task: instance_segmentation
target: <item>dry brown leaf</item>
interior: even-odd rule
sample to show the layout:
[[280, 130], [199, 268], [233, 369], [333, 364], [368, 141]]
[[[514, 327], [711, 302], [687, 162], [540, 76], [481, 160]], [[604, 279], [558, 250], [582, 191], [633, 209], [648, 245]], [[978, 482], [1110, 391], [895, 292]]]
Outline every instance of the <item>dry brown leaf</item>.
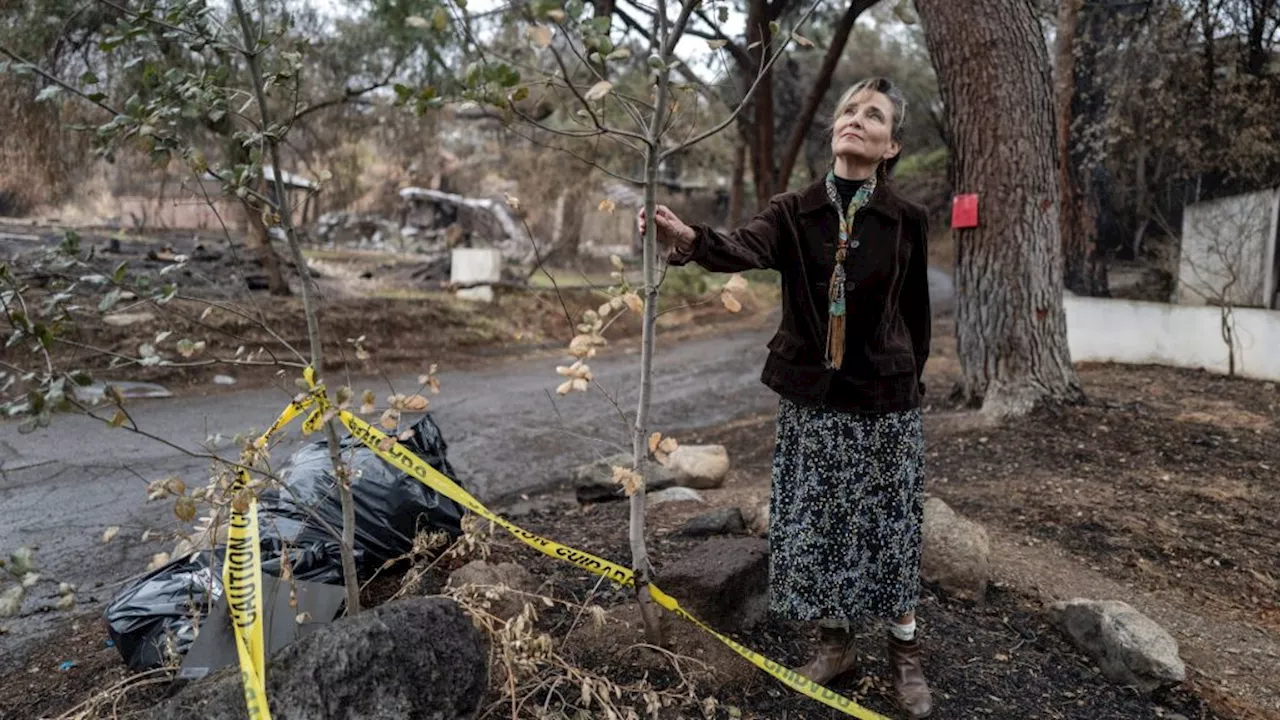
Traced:
[[429, 400], [424, 396], [415, 394], [405, 397], [403, 403], [403, 410], [411, 412], [421, 412], [426, 410], [429, 405]]
[[398, 441], [405, 442], [413, 438], [415, 432], [411, 429], [407, 429], [399, 434]]
[[748, 286], [748, 282], [745, 278], [738, 274], [734, 274], [724, 285], [723, 290], [730, 292], [739, 292], [746, 289]]
[[116, 537], [120, 530], [120, 526], [109, 526], [104, 532], [102, 536], [102, 543], [109, 543]]
[[534, 25], [528, 28], [528, 36], [539, 48], [547, 48], [551, 43], [554, 35], [550, 29], [542, 26]]
[[792, 37], [795, 42], [802, 47], [809, 48], [813, 47], [814, 43], [810, 40], [797, 33], [793, 32]]
[[672, 453], [680, 446], [676, 438], [666, 437], [659, 443], [658, 449], [663, 452], [668, 453]]
[[591, 87], [583, 97], [588, 101], [597, 101], [602, 99], [608, 95], [613, 89], [613, 84], [606, 80], [601, 80]]
[[153, 555], [147, 567], [147, 571], [153, 571], [158, 569], [166, 564], [170, 561], [170, 555], [164, 551]]
[[644, 302], [637, 293], [631, 292], [622, 295], [622, 300], [631, 311], [637, 313], [641, 313], [644, 308]]
[[601, 305], [597, 311], [598, 315], [602, 318], [605, 318], [612, 312], [613, 308], [612, 302], [606, 302], [605, 304]]
[[568, 380], [558, 386], [556, 392], [560, 395], [566, 395], [573, 390], [573, 380]]
[[370, 390], [365, 390], [362, 394], [362, 403], [358, 413], [363, 414], [369, 414], [375, 411], [376, 407], [376, 396], [374, 392]]
[[177, 518], [183, 522], [189, 522], [193, 520], [197, 513], [196, 503], [191, 498], [183, 497], [177, 500], [174, 506], [174, 513]]
[[616, 203], [612, 199], [606, 198], [599, 203], [598, 209], [602, 212], [611, 214], [615, 212], [616, 208]]
[[395, 438], [388, 436], [378, 442], [377, 447], [379, 451], [385, 452], [390, 451], [395, 444]]
[[612, 466], [612, 480], [622, 486], [625, 494], [629, 497], [635, 494], [643, 485], [643, 478], [631, 469], [618, 466]]
[[386, 430], [395, 430], [399, 424], [400, 416], [400, 411], [396, 409], [392, 408], [384, 411], [379, 421], [379, 425]]
[[728, 44], [728, 41], [724, 39], [710, 39], [706, 41], [709, 48], [713, 50], [718, 50], [724, 47]]
[[661, 433], [657, 432], [653, 432], [648, 439], [648, 447], [651, 454], [658, 450], [662, 437]]
[[729, 293], [722, 293], [721, 297], [724, 307], [731, 313], [737, 313], [742, 310], [742, 306], [735, 296]]

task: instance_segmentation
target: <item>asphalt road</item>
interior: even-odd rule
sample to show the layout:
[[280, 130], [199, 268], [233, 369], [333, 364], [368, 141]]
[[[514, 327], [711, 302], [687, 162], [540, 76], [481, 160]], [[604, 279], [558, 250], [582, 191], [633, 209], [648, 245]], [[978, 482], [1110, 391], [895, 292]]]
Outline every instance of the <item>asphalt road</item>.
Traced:
[[[201, 452], [210, 435], [229, 437], [263, 430], [290, 398], [284, 388], [223, 392], [205, 397], [132, 401], [130, 409], [139, 426], [173, 443], [174, 447], [81, 417], [57, 417], [50, 427], [22, 436], [14, 423], [0, 423], [0, 551], [6, 553], [21, 545], [37, 546], [36, 561], [45, 579], [29, 593], [24, 613], [54, 602], [57, 581], [77, 584], [80, 603], [108, 601], [120, 584], [142, 571], [153, 554], [172, 549], [172, 533], [179, 527], [170, 502], [146, 503], [146, 483], [175, 474], [192, 487], [206, 483], [211, 462], [184, 454], [180, 448]], [[444, 433], [459, 479], [482, 499], [493, 502], [555, 483], [577, 464], [629, 449], [629, 432], [617, 408], [633, 414], [637, 398], [638, 350], [612, 351], [590, 361], [595, 377], [618, 401], [618, 408], [596, 392], [556, 396], [555, 358], [522, 360], [482, 370], [442, 372], [442, 394], [432, 397], [432, 413]], [[663, 347], [660, 339], [655, 368], [652, 427], [677, 436], [681, 429], [712, 425], [749, 411], [769, 409], [777, 400], [758, 380], [774, 320], [762, 319], [758, 328], [734, 331]], [[22, 623], [23, 631], [0, 636], [0, 647], [37, 629], [55, 613], [37, 613]], [[296, 421], [285, 445], [272, 456], [278, 464], [301, 442]], [[385, 381], [355, 382], [357, 391], [367, 387], [386, 397]], [[102, 544], [103, 531], [111, 525], [122, 528], [112, 543]], [[394, 379], [397, 390], [412, 391], [415, 378]], [[233, 459], [238, 451], [227, 441], [217, 454]], [[140, 541], [145, 530], [160, 531], [155, 539]]]

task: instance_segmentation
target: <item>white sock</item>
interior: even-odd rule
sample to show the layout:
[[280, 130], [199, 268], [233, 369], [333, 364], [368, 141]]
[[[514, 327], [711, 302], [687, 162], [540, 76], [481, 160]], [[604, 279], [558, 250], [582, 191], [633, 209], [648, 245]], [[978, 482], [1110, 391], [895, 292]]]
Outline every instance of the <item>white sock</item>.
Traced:
[[914, 619], [909, 624], [901, 624], [894, 622], [890, 622], [890, 629], [893, 636], [897, 639], [904, 642], [909, 642], [914, 639], [916, 631], [916, 623]]

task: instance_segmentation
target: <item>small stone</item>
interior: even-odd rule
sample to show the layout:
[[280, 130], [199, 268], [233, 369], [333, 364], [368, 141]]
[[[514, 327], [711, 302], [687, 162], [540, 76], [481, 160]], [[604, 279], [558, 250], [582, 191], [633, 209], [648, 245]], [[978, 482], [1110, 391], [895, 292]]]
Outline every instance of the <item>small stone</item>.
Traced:
[[738, 507], [719, 509], [694, 517], [678, 530], [677, 535], [691, 537], [707, 537], [717, 535], [729, 535], [742, 534], [746, 532], [746, 526], [742, 513]]
[[748, 530], [752, 534], [759, 537], [766, 537], [769, 535], [770, 513], [769, 503], [765, 502], [752, 507], [743, 509], [742, 514]]
[[672, 487], [667, 489], [645, 495], [648, 506], [656, 506], [668, 503], [679, 502], [695, 502], [704, 503], [706, 502], [702, 495], [692, 488], [680, 487]]
[[224, 386], [228, 386], [236, 384], [236, 379], [230, 376], [220, 374], [214, 376], [213, 381], [214, 384]]

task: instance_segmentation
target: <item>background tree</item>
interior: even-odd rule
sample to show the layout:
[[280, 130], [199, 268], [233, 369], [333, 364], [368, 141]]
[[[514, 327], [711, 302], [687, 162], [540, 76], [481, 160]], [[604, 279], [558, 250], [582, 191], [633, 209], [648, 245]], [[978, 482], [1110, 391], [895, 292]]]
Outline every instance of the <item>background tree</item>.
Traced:
[[1083, 396], [1067, 347], [1058, 218], [1059, 193], [1054, 154], [1054, 118], [1048, 50], [1034, 10], [1028, 0], [1003, 0], [973, 5], [937, 0], [916, 0], [941, 90], [953, 163], [952, 185], [959, 191], [979, 194], [981, 226], [956, 231], [957, 339], [962, 370], [964, 399], [997, 416], [1024, 414], [1045, 401], [1077, 401]]

